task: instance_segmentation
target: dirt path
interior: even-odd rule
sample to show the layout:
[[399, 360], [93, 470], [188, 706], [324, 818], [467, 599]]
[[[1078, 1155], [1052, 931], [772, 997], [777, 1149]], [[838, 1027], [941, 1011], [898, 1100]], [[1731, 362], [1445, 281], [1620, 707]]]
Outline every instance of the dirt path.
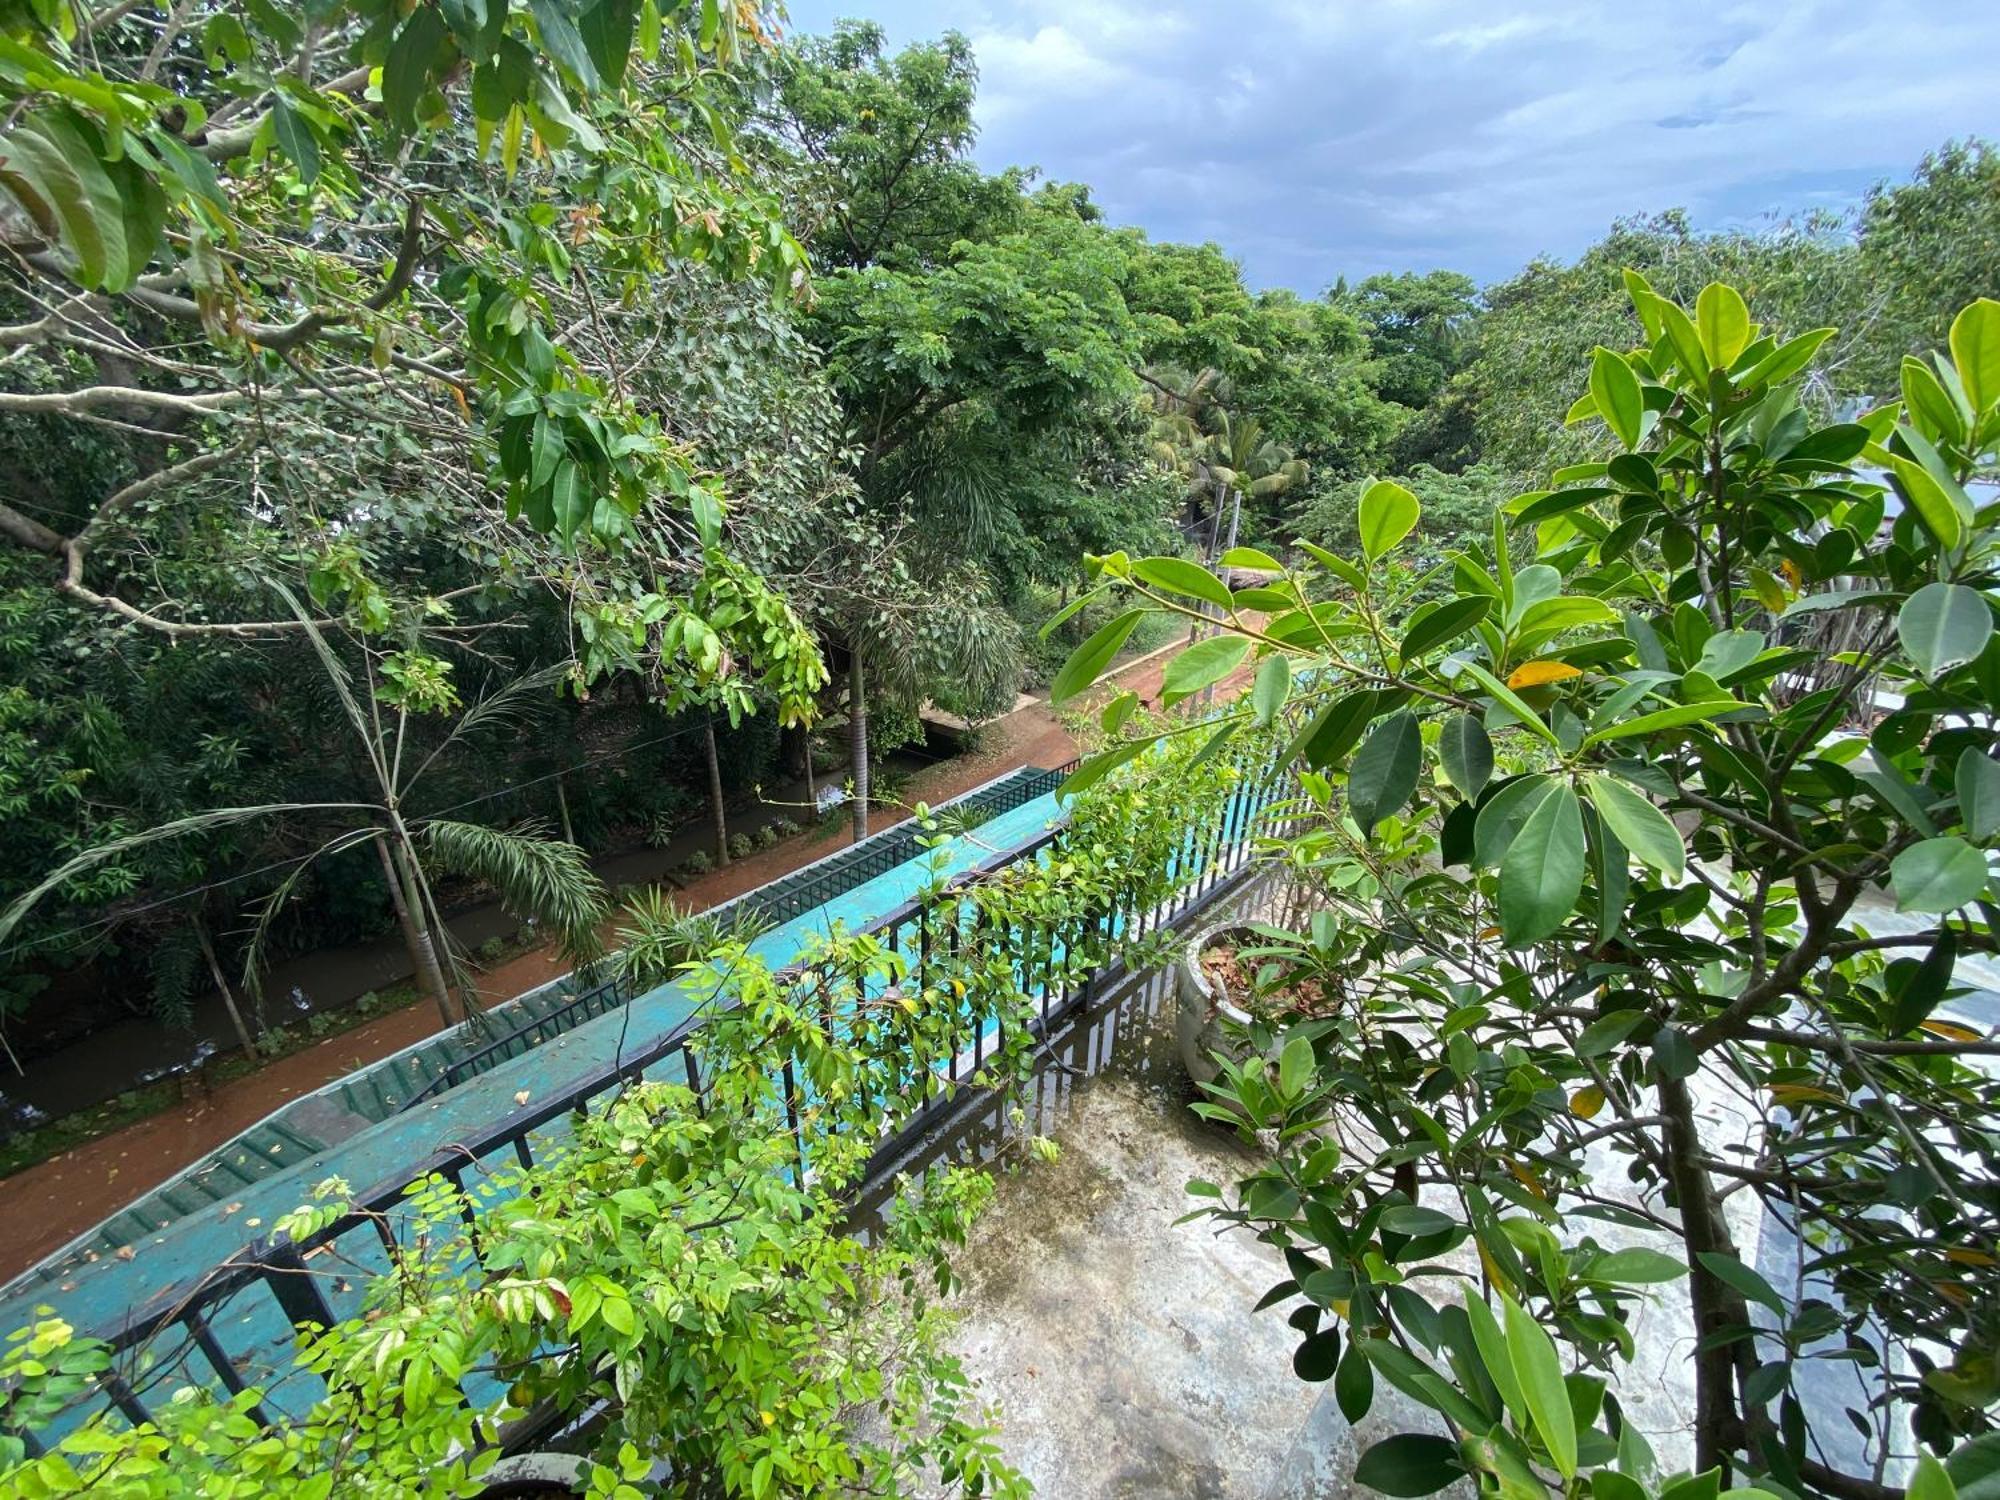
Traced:
[[[429, 1003], [417, 1002], [274, 1062], [181, 1107], [119, 1129], [0, 1181], [0, 1281], [13, 1276], [287, 1102], [428, 1036], [438, 1028]], [[1045, 703], [1036, 702], [982, 728], [977, 750], [919, 771], [909, 780], [908, 798], [935, 804], [1021, 766], [1056, 767], [1076, 755], [1079, 747]], [[796, 838], [690, 883], [680, 900], [710, 907], [848, 845], [852, 839], [844, 828], [838, 835]], [[478, 987], [490, 1003], [512, 997], [562, 974], [567, 968], [551, 949], [537, 949], [485, 972]], [[1155, 652], [1118, 671], [1119, 685], [1137, 689], [1150, 700], [1157, 692], [1165, 653]], [[871, 819], [871, 830], [886, 828], [908, 816], [900, 809], [882, 809]]]

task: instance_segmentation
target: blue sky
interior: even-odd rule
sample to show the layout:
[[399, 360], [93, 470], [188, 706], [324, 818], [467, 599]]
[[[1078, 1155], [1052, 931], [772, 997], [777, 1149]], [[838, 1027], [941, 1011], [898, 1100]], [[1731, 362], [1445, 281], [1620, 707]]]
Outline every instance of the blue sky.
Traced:
[[1243, 262], [1251, 282], [1317, 292], [1339, 275], [1447, 267], [1498, 280], [1540, 252], [1572, 257], [1621, 216], [1680, 206], [1702, 227], [1750, 226], [1773, 216], [1852, 206], [1880, 178], [1905, 176], [1924, 153], [1950, 136], [1999, 135], [2000, 0], [1768, 0], [1755, 4], [1644, 0], [1131, 0], [792, 0], [793, 29], [822, 32], [839, 16], [866, 15], [883, 23], [896, 47], [955, 27], [972, 39], [982, 70], [979, 159], [990, 168], [1022, 163], [1089, 184], [1113, 221], [1140, 225], [1157, 239], [1218, 241]]

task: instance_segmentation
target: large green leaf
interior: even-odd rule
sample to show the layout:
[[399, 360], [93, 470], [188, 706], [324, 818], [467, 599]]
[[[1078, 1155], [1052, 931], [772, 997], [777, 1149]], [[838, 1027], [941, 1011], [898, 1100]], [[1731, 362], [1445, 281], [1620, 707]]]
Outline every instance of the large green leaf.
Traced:
[[1966, 433], [1967, 415], [1928, 363], [1914, 356], [1904, 356], [1900, 369], [1900, 386], [1905, 408], [1911, 423], [1932, 437], [1956, 444], [1962, 442]]
[[1532, 639], [1538, 641], [1567, 630], [1593, 625], [1618, 623], [1619, 615], [1601, 600], [1582, 596], [1564, 596], [1536, 601], [1523, 611], [1515, 630], [1516, 639], [1524, 643]]
[[1975, 590], [1960, 584], [1930, 583], [1909, 597], [1898, 613], [1897, 633], [1912, 661], [1928, 679], [1947, 669], [1971, 660], [1982, 651], [1993, 632], [1993, 615], [1983, 596]]
[[585, 90], [595, 91], [601, 83], [588, 47], [573, 18], [574, 9], [566, 0], [530, 0], [530, 6], [543, 47], [554, 59], [572, 74]]
[[1545, 721], [1510, 689], [1485, 668], [1476, 663], [1465, 662], [1462, 669], [1465, 674], [1471, 675], [1480, 686], [1527, 728], [1553, 747], [1559, 745], [1554, 732]]
[[1399, 647], [1399, 654], [1405, 662], [1413, 661], [1427, 652], [1464, 634], [1486, 616], [1493, 602], [1489, 597], [1473, 595], [1447, 600], [1414, 616]]
[[1162, 703], [1170, 706], [1220, 681], [1240, 666], [1251, 650], [1253, 644], [1247, 637], [1227, 634], [1207, 638], [1185, 649], [1168, 663], [1162, 675]]
[[1956, 762], [1954, 782], [1964, 824], [1970, 837], [1975, 840], [1984, 841], [2000, 831], [2000, 764], [1978, 747], [1967, 747]]
[[1303, 753], [1309, 767], [1321, 771], [1342, 758], [1358, 741], [1380, 707], [1381, 695], [1376, 689], [1356, 689], [1322, 708], [1302, 730], [1294, 746]]
[[2000, 301], [1982, 297], [1963, 308], [1952, 323], [1949, 339], [1952, 356], [1965, 392], [1977, 417], [2000, 402]]
[[1588, 1280], [1625, 1284], [1651, 1284], [1676, 1280], [1688, 1274], [1688, 1269], [1683, 1263], [1648, 1247], [1634, 1246], [1613, 1251], [1601, 1256], [1586, 1267], [1583, 1273]]
[[1500, 862], [1498, 904], [1503, 940], [1509, 948], [1523, 948], [1548, 938], [1573, 911], [1584, 881], [1587, 849], [1580, 803], [1572, 788], [1559, 783], [1534, 806]]
[[1758, 1303], [1782, 1318], [1789, 1317], [1789, 1312], [1783, 1300], [1762, 1275], [1732, 1255], [1720, 1252], [1697, 1252], [1697, 1258], [1706, 1270], [1750, 1300]]
[[407, 132], [415, 127], [417, 106], [430, 83], [433, 66], [448, 41], [448, 29], [441, 10], [431, 5], [419, 5], [412, 11], [390, 43], [381, 71], [381, 91], [385, 111], [396, 128]]
[[1347, 789], [1349, 807], [1365, 834], [1381, 819], [1401, 809], [1415, 789], [1421, 768], [1422, 748], [1420, 728], [1414, 715], [1407, 710], [1394, 713], [1377, 724], [1354, 758]]
[[1351, 1423], [1360, 1422], [1372, 1407], [1374, 1392], [1373, 1370], [1362, 1348], [1362, 1340], [1355, 1339], [1350, 1341], [1334, 1377], [1334, 1394], [1343, 1416]]
[[1091, 686], [1122, 647], [1147, 610], [1133, 609], [1113, 618], [1076, 647], [1051, 683], [1051, 705], [1058, 708]]
[[1592, 804], [1621, 843], [1642, 862], [1672, 880], [1679, 880], [1685, 871], [1685, 849], [1680, 833], [1669, 817], [1642, 794], [1616, 778], [1593, 774], [1586, 779], [1585, 787]]
[[89, 287], [117, 290], [129, 285], [138, 269], [131, 265], [125, 240], [125, 216], [119, 190], [103, 162], [96, 130], [67, 107], [57, 106], [33, 113], [0, 138], [0, 181], [39, 227], [76, 261], [76, 280]]
[[1205, 568], [1187, 559], [1163, 556], [1142, 559], [1132, 565], [1134, 577], [1164, 591], [1197, 599], [1227, 610], [1233, 606], [1232, 596], [1227, 587]]
[[1699, 380], [1705, 379], [1708, 369], [1708, 360], [1698, 331], [1693, 322], [1678, 304], [1662, 297], [1655, 305], [1663, 328], [1678, 361], [1688, 374]]
[[1154, 739], [1146, 738], [1120, 743], [1087, 758], [1058, 786], [1056, 794], [1059, 800], [1066, 800], [1083, 792], [1121, 766], [1136, 758], [1155, 743]]
[[1900, 911], [1943, 913], [1954, 911], [1978, 898], [1987, 886], [1988, 872], [1985, 854], [1958, 837], [1946, 836], [1922, 841], [1902, 851], [1891, 864], [1890, 885]]
[[310, 125], [291, 103], [282, 91], [273, 96], [272, 126], [278, 146], [293, 163], [301, 182], [310, 187], [317, 179], [321, 169], [321, 155], [317, 140]]
[[1611, 740], [1643, 736], [1708, 720], [1745, 705], [1736, 700], [1725, 698], [1690, 704], [1679, 704], [1611, 724], [1587, 736], [1583, 742], [1586, 747]]
[[1892, 470], [1899, 490], [1919, 520], [1947, 554], [1958, 547], [1971, 520], [1968, 507], [1962, 504], [1940, 480], [1921, 464], [1898, 455], [1891, 455]]
[[1821, 346], [1838, 331], [1831, 327], [1812, 330], [1786, 341], [1761, 359], [1742, 375], [1741, 383], [1746, 387], [1783, 382], [1804, 369]]
[[1359, 503], [1359, 529], [1364, 552], [1371, 561], [1384, 555], [1407, 535], [1419, 519], [1421, 507], [1415, 495], [1401, 485], [1389, 480], [1378, 480], [1368, 486]]
[[1479, 809], [1474, 832], [1474, 864], [1486, 868], [1497, 867], [1528, 817], [1546, 796], [1554, 790], [1556, 784], [1551, 778], [1540, 776], [1523, 776], [1499, 788]]
[[1457, 714], [1445, 720], [1441, 728], [1439, 747], [1443, 769], [1452, 786], [1468, 800], [1476, 799], [1490, 778], [1494, 767], [1494, 757], [1490, 738], [1477, 718], [1469, 714]]
[[1254, 720], [1258, 727], [1265, 727], [1272, 723], [1283, 707], [1289, 694], [1291, 680], [1289, 659], [1281, 652], [1266, 659], [1258, 668], [1251, 694]]
[[1733, 288], [1721, 283], [1711, 283], [1702, 290], [1697, 300], [1695, 324], [1702, 346], [1712, 369], [1728, 370], [1750, 342], [1750, 322], [1748, 310], [1741, 295]]
[[1644, 408], [1643, 393], [1638, 379], [1626, 359], [1601, 345], [1592, 352], [1589, 388], [1598, 413], [1625, 448], [1634, 448], [1638, 445]]
[[1565, 1479], [1575, 1476], [1577, 1464], [1577, 1435], [1575, 1419], [1562, 1373], [1560, 1357], [1549, 1334], [1513, 1300], [1502, 1294], [1504, 1329], [1510, 1360], [1529, 1412], [1553, 1463]]
[[1458, 1445], [1446, 1437], [1422, 1433], [1400, 1433], [1375, 1443], [1362, 1453], [1352, 1474], [1355, 1482], [1401, 1500], [1431, 1495], [1465, 1476], [1465, 1470], [1460, 1463]]

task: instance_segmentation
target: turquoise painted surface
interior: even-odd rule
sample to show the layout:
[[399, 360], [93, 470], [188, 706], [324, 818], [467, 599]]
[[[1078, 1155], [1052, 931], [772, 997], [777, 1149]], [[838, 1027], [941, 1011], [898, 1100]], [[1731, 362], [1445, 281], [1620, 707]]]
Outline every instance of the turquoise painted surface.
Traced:
[[[363, 1190], [519, 1109], [523, 1092], [528, 1106], [668, 1034], [713, 997], [709, 987], [679, 983], [660, 987], [524, 1056], [512, 1060], [429, 1103], [369, 1127], [243, 1189], [229, 1202], [189, 1216], [134, 1244], [130, 1260], [107, 1256], [67, 1268], [58, 1281], [16, 1288], [0, 1304], [0, 1331], [30, 1322], [38, 1305], [51, 1305], [80, 1329], [100, 1332], [223, 1262], [270, 1229], [277, 1217], [307, 1201], [313, 1184], [334, 1175]], [[857, 931], [912, 898], [929, 881], [976, 867], [1036, 838], [1060, 817], [1054, 797], [1049, 794], [1006, 813], [768, 933], [752, 949], [775, 968], [790, 963], [836, 927]], [[311, 1378], [268, 1365], [272, 1356], [290, 1354], [290, 1327], [261, 1284], [233, 1301], [214, 1329], [246, 1380], [269, 1383], [274, 1407], [292, 1409], [312, 1399]], [[372, 1231], [347, 1235], [327, 1258], [324, 1283], [339, 1313], [356, 1312], [368, 1271], [383, 1269], [383, 1253]], [[197, 1357], [186, 1367], [186, 1379], [208, 1383], [206, 1364]], [[562, 1134], [560, 1121], [544, 1137]]]

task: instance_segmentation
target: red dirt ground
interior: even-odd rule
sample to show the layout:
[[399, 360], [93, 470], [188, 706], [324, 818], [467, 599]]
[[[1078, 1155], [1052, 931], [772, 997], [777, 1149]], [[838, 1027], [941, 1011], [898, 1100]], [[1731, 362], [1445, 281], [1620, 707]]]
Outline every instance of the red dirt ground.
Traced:
[[[132, 1124], [0, 1181], [0, 1280], [8, 1279], [294, 1098], [427, 1037], [438, 1028], [429, 1005], [415, 1003], [272, 1063], [182, 1107]], [[1047, 706], [1037, 702], [983, 727], [977, 751], [927, 768], [911, 779], [909, 796], [935, 804], [1020, 766], [1056, 767], [1079, 753], [1076, 743]], [[844, 830], [838, 836], [794, 839], [701, 878], [689, 885], [680, 898], [699, 907], [714, 905], [845, 846], [851, 838]], [[559, 975], [566, 968], [550, 949], [528, 952], [484, 974], [479, 987], [489, 1002], [509, 998]], [[1156, 696], [1165, 653], [1155, 653], [1118, 671], [1119, 684]], [[887, 827], [907, 815], [887, 808], [874, 815], [873, 828]]]

